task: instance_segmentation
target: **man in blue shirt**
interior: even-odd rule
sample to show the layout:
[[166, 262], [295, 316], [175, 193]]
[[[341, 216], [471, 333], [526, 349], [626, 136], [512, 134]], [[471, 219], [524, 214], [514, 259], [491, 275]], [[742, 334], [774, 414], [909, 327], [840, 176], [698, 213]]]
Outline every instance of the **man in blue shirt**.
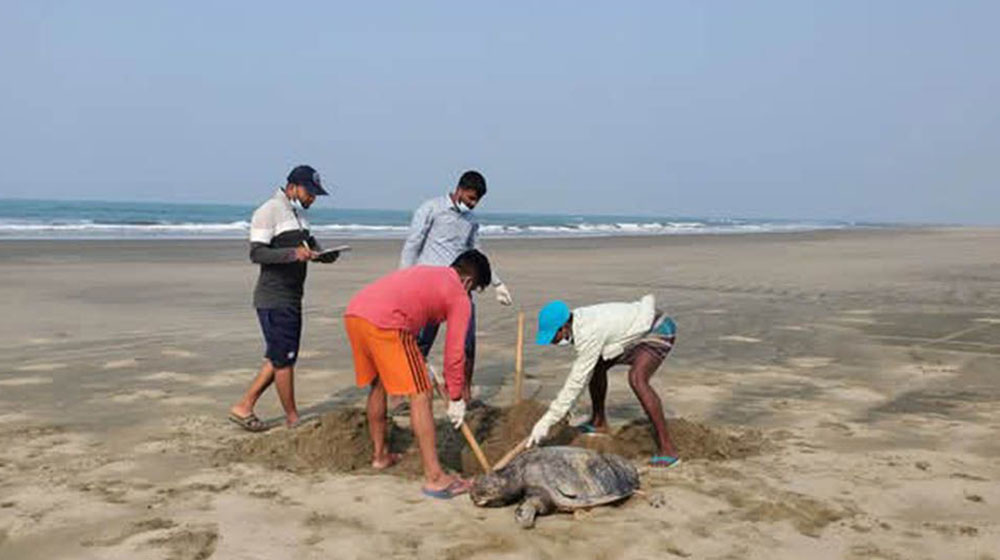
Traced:
[[[400, 269], [416, 265], [450, 266], [459, 255], [471, 249], [482, 250], [478, 238], [479, 224], [473, 210], [487, 193], [486, 181], [480, 172], [470, 170], [462, 174], [454, 192], [425, 201], [415, 212], [401, 254]], [[463, 397], [467, 403], [471, 398], [471, 377], [474, 370], [476, 321], [475, 322], [475, 305], [466, 338], [466, 382]], [[423, 328], [418, 337], [418, 346], [426, 358], [436, 338], [439, 325], [432, 323]], [[500, 279], [494, 266], [491, 283], [496, 291], [496, 298], [503, 305], [511, 305], [513, 301], [510, 291]]]

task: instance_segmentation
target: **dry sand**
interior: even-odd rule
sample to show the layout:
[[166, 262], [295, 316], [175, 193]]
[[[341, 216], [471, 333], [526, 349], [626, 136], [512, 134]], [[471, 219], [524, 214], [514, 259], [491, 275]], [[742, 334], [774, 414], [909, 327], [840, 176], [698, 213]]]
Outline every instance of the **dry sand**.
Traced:
[[[582, 514], [547, 516], [531, 532], [516, 528], [510, 509], [477, 509], [466, 498], [443, 503], [420, 496], [412, 437], [400, 417], [392, 441], [408, 457], [391, 475], [370, 472], [360, 390], [352, 388], [351, 363], [339, 318], [351, 292], [395, 265], [398, 241], [358, 241], [347, 260], [309, 271], [303, 352], [296, 378], [299, 403], [315, 419], [298, 430], [246, 435], [224, 421], [227, 407], [247, 385], [258, 364], [261, 344], [249, 298], [255, 274], [238, 242], [0, 242], [0, 353], [0, 558], [651, 558], [1000, 558], [1000, 441], [1000, 231], [956, 229], [658, 238], [499, 241], [487, 244], [521, 306], [530, 313], [553, 295], [577, 305], [656, 294], [680, 325], [678, 347], [655, 378], [686, 461], [675, 470], [642, 470], [643, 489], [666, 499], [659, 509], [640, 499]], [[524, 435], [540, 407], [530, 402], [510, 412], [515, 315], [485, 295], [481, 300], [478, 384], [489, 406], [469, 419], [492, 459]], [[647, 427], [621, 370], [613, 370], [609, 390], [612, 436], [565, 437], [640, 458], [651, 450]], [[554, 396], [573, 356], [567, 349], [526, 347], [526, 396], [543, 401]], [[458, 434], [441, 428], [444, 461], [455, 469], [476, 469]], [[277, 398], [268, 392], [257, 412], [278, 422]], [[574, 422], [588, 412], [584, 396]]]

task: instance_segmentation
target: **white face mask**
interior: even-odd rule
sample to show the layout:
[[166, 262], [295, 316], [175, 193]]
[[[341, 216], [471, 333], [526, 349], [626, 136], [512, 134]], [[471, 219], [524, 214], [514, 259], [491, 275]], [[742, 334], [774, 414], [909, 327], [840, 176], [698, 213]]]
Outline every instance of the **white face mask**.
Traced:
[[472, 209], [463, 202], [460, 200], [455, 203], [455, 208], [461, 213], [466, 213], [471, 211]]
[[290, 203], [295, 210], [301, 211], [305, 210], [304, 206], [302, 205], [301, 201], [296, 198], [290, 200]]

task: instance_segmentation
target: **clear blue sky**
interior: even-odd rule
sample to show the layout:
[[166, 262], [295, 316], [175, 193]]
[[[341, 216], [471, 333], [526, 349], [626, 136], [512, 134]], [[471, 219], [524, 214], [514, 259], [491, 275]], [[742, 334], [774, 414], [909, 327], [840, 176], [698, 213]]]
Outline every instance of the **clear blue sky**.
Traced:
[[829, 1], [747, 2], [281, 2], [57, 2], [5, 0], [0, 7], [0, 197], [253, 202], [264, 198], [294, 163], [309, 162], [340, 187], [328, 204], [357, 208], [408, 208], [452, 185], [463, 168], [482, 169], [492, 187], [483, 210], [1000, 223], [1000, 2]]

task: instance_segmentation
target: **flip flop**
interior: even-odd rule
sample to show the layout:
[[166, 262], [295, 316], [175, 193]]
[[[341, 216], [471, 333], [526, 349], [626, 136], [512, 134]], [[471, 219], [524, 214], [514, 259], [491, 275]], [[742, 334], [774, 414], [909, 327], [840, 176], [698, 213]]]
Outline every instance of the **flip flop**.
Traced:
[[256, 433], [265, 431], [269, 429], [268, 426], [252, 413], [247, 416], [242, 417], [234, 413], [229, 413], [228, 420], [236, 424], [247, 431]]
[[585, 422], [575, 426], [575, 429], [582, 434], [593, 435], [597, 434], [602, 435], [606, 434], [606, 428], [599, 428], [595, 426], [589, 422]]
[[451, 499], [457, 496], [468, 492], [471, 486], [470, 482], [460, 479], [456, 479], [443, 489], [438, 490], [434, 490], [423, 487], [421, 488], [421, 492], [426, 496], [438, 499]]
[[674, 467], [680, 464], [681, 460], [680, 458], [667, 455], [661, 455], [659, 456], [654, 456], [650, 459], [649, 464], [651, 467], [668, 468]]

